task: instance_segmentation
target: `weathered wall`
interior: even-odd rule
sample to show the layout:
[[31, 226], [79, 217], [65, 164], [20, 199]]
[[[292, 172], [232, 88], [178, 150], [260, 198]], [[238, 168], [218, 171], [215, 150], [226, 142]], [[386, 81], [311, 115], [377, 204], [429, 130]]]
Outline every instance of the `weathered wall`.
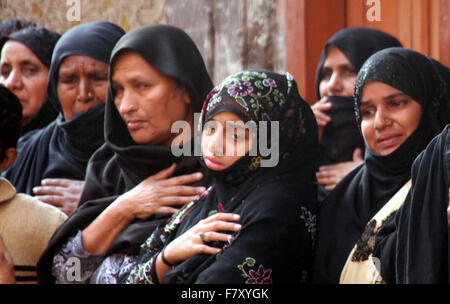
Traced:
[[0, 21], [5, 21], [11, 18], [19, 18], [33, 21], [39, 25], [49, 28], [61, 33], [78, 24], [100, 20], [107, 20], [117, 23], [127, 31], [142, 25], [156, 23], [165, 23], [174, 25], [183, 29], [191, 36], [198, 46], [215, 84], [229, 74], [248, 68], [262, 68], [283, 72], [285, 63], [284, 32], [283, 22], [280, 23], [280, 11], [276, 0], [147, 0], [79, 0], [81, 10], [80, 21], [70, 22], [67, 18], [67, 12], [72, 6], [67, 4], [71, 0], [0, 0]]

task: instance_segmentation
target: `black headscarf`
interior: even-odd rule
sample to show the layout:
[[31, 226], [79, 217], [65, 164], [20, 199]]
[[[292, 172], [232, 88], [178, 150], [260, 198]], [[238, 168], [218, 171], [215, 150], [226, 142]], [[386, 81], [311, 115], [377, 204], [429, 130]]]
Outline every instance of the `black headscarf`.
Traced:
[[448, 89], [449, 85], [449, 70], [438, 62], [414, 51], [402, 48], [389, 48], [376, 53], [366, 61], [358, 74], [355, 90], [355, 109], [358, 125], [360, 125], [360, 112], [359, 107], [363, 89], [365, 84], [371, 81], [380, 81], [400, 90], [420, 103], [422, 110], [421, 119], [417, 128], [400, 147], [388, 155], [384, 156], [378, 155], [367, 149], [365, 155], [365, 164], [353, 171], [342, 180], [323, 202], [320, 213], [319, 232], [319, 240], [315, 260], [315, 282], [337, 283], [343, 266], [349, 254], [368, 222], [401, 187], [410, 179], [411, 166], [415, 158], [427, 145], [433, 137], [441, 131], [450, 118], [450, 113]]
[[57, 93], [58, 72], [61, 63], [68, 55], [84, 55], [108, 63], [109, 55], [115, 44], [125, 32], [118, 26], [108, 22], [94, 22], [76, 26], [65, 33], [56, 44], [50, 69], [48, 93], [51, 102], [60, 112], [56, 120], [43, 129], [32, 131], [20, 139], [18, 146], [19, 156], [13, 166], [4, 172], [3, 176], [10, 180], [19, 192], [33, 195], [33, 187], [40, 185], [43, 178], [66, 178], [80, 180], [84, 180], [88, 160], [96, 149], [104, 143], [103, 128], [104, 105], [97, 106], [83, 113], [78, 113], [69, 121], [65, 120]]
[[[132, 138], [114, 103], [114, 95], [110, 84], [105, 114], [105, 144], [91, 158], [86, 175], [86, 184], [78, 207], [72, 215], [56, 232], [51, 241], [38, 266], [38, 272], [41, 282], [51, 282], [55, 279], [51, 275], [51, 265], [54, 254], [69, 237], [86, 227], [119, 196], [133, 188], [146, 178], [168, 167], [173, 163], [178, 163], [175, 175], [192, 173], [202, 169], [194, 157], [175, 157], [171, 152], [170, 147], [147, 144], [137, 144]], [[112, 53], [110, 63], [110, 78], [116, 57], [125, 50], [132, 50], [138, 52], [149, 64], [160, 72], [186, 86], [191, 98], [194, 111], [200, 112], [202, 101], [213, 86], [200, 53], [191, 38], [182, 30], [172, 26], [164, 25], [151, 25], [132, 30], [122, 37], [116, 45]], [[107, 254], [119, 251], [130, 253], [138, 253], [140, 245], [157, 224], [167, 219], [168, 214], [159, 214], [144, 220], [136, 220], [123, 230], [110, 247]]]
[[[135, 269], [140, 269], [143, 264], [152, 263], [152, 259], [161, 248], [202, 220], [215, 212], [233, 212], [241, 215], [240, 222], [243, 226], [240, 232], [234, 234], [234, 240], [227, 244], [220, 242], [211, 245], [224, 249], [220, 255], [196, 255], [179, 264], [167, 273], [165, 279], [165, 283], [299, 283], [310, 265], [312, 246], [312, 235], [315, 231], [316, 192], [315, 183], [315, 160], [317, 149], [317, 126], [310, 107], [300, 96], [295, 82], [290, 74], [284, 75], [262, 70], [249, 70], [228, 77], [209, 94], [202, 111], [201, 127], [216, 114], [225, 111], [236, 113], [243, 121], [268, 122], [269, 131], [273, 121], [279, 122], [279, 163], [274, 167], [264, 167], [261, 154], [244, 156], [223, 173], [217, 170], [212, 183], [215, 188], [202, 203], [193, 201], [172, 217], [168, 224], [164, 224], [149, 237], [143, 248]], [[132, 272], [127, 283], [146, 283], [142, 272]], [[278, 143], [271, 142], [269, 134], [268, 143], [274, 146]], [[239, 178], [241, 183], [236, 183], [235, 178]]]
[[415, 160], [412, 167], [412, 186], [403, 204], [393, 218], [383, 226], [376, 238], [373, 256], [379, 258], [381, 275], [386, 283], [411, 284], [450, 284], [449, 226], [447, 220], [447, 209], [449, 202], [448, 192], [450, 185], [450, 125], [447, 125], [443, 132], [434, 138], [423, 152]]
[[20, 123], [22, 119], [22, 107], [19, 100], [15, 94], [7, 88], [0, 84], [0, 154], [0, 162], [4, 158], [6, 150], [9, 148], [16, 148], [20, 133], [21, 129]]
[[[7, 40], [14, 40], [20, 42], [32, 51], [47, 68], [50, 68], [52, 54], [57, 41], [60, 37], [60, 34], [42, 27], [37, 27], [33, 26], [24, 28], [13, 33], [7, 38], [4, 41], [6, 44]], [[53, 121], [57, 117], [58, 111], [51, 105], [48, 96], [43, 103], [39, 111], [35, 117], [25, 125], [22, 128], [22, 135], [36, 129], [40, 129], [46, 126]]]
[[[353, 106], [353, 96], [329, 96], [329, 101], [332, 105], [332, 109], [325, 112], [332, 120], [324, 129], [323, 135], [320, 142], [320, 149], [319, 166], [333, 164], [352, 160], [353, 152], [356, 148], [360, 148], [364, 154], [365, 149], [364, 142], [355, 120]], [[316, 73], [316, 90], [317, 100], [321, 99], [319, 87], [323, 77], [322, 69], [330, 48], [335, 47], [339, 49], [347, 58], [354, 67], [357, 73], [365, 61], [373, 54], [383, 49], [390, 47], [402, 47], [401, 43], [394, 37], [384, 32], [375, 29], [363, 27], [353, 27], [344, 29], [338, 32], [329, 39], [325, 45], [320, 58]], [[322, 201], [329, 192], [323, 185], [319, 185], [319, 200]]]
[[3, 44], [8, 38], [7, 38], [9, 35], [26, 27], [35, 26], [37, 25], [33, 22], [19, 19], [11, 19], [6, 22], [2, 23], [0, 23], [0, 49], [2, 48]]

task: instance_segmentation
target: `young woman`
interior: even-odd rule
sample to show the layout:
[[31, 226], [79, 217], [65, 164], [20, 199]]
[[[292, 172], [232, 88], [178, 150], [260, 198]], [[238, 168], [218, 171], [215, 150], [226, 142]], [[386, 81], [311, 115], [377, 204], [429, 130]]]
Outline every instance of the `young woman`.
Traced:
[[[315, 232], [316, 191], [315, 182], [315, 159], [317, 151], [317, 126], [312, 112], [307, 104], [299, 95], [295, 81], [289, 74], [284, 75], [262, 70], [249, 70], [229, 76], [211, 92], [203, 106], [199, 127], [203, 129], [201, 140], [202, 156], [199, 161], [214, 176], [210, 188], [200, 198], [189, 203], [171, 217], [170, 221], [159, 226], [142, 246], [141, 254], [128, 277], [123, 280], [127, 283], [224, 283], [228, 284], [299, 283], [308, 278], [313, 239]], [[279, 149], [279, 162], [273, 166], [264, 165], [269, 156], [263, 154], [260, 143], [266, 139], [269, 147]], [[279, 124], [279, 130], [273, 129], [274, 124]], [[255, 128], [245, 128], [254, 122]]]
[[366, 61], [358, 74], [355, 90], [357, 120], [366, 144], [365, 164], [344, 178], [340, 184], [333, 190], [321, 206], [319, 221], [319, 234], [314, 263], [314, 282], [322, 283], [357, 282], [366, 277], [367, 270], [363, 267], [367, 261], [371, 262], [374, 239], [379, 227], [391, 213], [395, 212], [408, 190], [412, 164], [414, 160], [435, 135], [439, 133], [450, 120], [449, 101], [446, 89], [447, 69], [437, 62], [414, 51], [401, 48], [389, 48], [376, 53]]
[[316, 94], [319, 101], [311, 106], [319, 126], [319, 142], [320, 146], [319, 169], [317, 175], [319, 186], [319, 202], [323, 201], [326, 196], [346, 174], [363, 163], [364, 141], [356, 124], [353, 106], [353, 94], [357, 74], [364, 62], [373, 54], [380, 50], [390, 47], [400, 47], [401, 43], [394, 37], [384, 32], [375, 29], [362, 27], [354, 27], [341, 30], [331, 37], [325, 45], [320, 58], [316, 73]]
[[[194, 112], [199, 112], [204, 98], [213, 86], [200, 53], [191, 38], [181, 29], [167, 25], [152, 25], [135, 29], [124, 35], [117, 43], [111, 55], [108, 98], [106, 103], [105, 124], [105, 144], [91, 157], [86, 176], [86, 184], [77, 210], [54, 235], [38, 266], [38, 272], [41, 282], [78, 283], [116, 283], [120, 274], [133, 262], [141, 244], [159, 223], [163, 222], [182, 205], [189, 202], [205, 189], [200, 186], [185, 186], [200, 181], [203, 176], [194, 157], [190, 156], [175, 157], [171, 152], [172, 143], [178, 134], [171, 132], [172, 123], [181, 120], [185, 121], [194, 129]], [[69, 281], [67, 275], [69, 270], [65, 262], [72, 257], [79, 258], [83, 269], [79, 281]], [[190, 145], [193, 132], [181, 145]]]

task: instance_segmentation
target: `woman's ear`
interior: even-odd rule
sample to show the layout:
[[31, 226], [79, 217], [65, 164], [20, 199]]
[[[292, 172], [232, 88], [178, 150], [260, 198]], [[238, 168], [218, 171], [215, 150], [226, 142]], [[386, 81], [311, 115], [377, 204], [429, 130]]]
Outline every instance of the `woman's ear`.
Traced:
[[181, 87], [182, 91], [181, 91], [183, 95], [183, 100], [185, 103], [190, 105], [192, 101], [191, 98], [191, 97], [185, 85], [182, 85]]
[[10, 167], [15, 161], [17, 159], [18, 153], [16, 148], [10, 147], [12, 148], [9, 148], [5, 151], [4, 156], [0, 163], [0, 173], [4, 171]]

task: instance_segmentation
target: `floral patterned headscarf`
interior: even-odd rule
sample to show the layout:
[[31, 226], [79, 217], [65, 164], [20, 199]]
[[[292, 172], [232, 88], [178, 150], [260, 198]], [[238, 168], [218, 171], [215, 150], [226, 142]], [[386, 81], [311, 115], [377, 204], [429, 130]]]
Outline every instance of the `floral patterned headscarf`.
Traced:
[[[247, 70], [229, 76], [211, 91], [203, 105], [199, 125], [199, 134], [206, 123], [219, 113], [227, 111], [236, 114], [245, 122], [252, 121], [256, 123], [258, 134], [260, 133], [259, 122], [263, 121], [267, 122], [267, 146], [279, 150], [279, 163], [288, 158], [296, 148], [303, 137], [307, 135], [309, 137], [318, 130], [308, 105], [299, 95], [296, 83], [292, 76], [288, 72], [284, 75], [264, 70]], [[261, 161], [269, 156], [264, 157], [258, 147], [256, 156], [246, 155], [224, 171], [213, 171], [212, 174], [223, 178], [225, 182], [237, 185], [249, 178], [261, 174]], [[278, 142], [271, 143], [271, 126], [274, 121], [279, 121]]]

